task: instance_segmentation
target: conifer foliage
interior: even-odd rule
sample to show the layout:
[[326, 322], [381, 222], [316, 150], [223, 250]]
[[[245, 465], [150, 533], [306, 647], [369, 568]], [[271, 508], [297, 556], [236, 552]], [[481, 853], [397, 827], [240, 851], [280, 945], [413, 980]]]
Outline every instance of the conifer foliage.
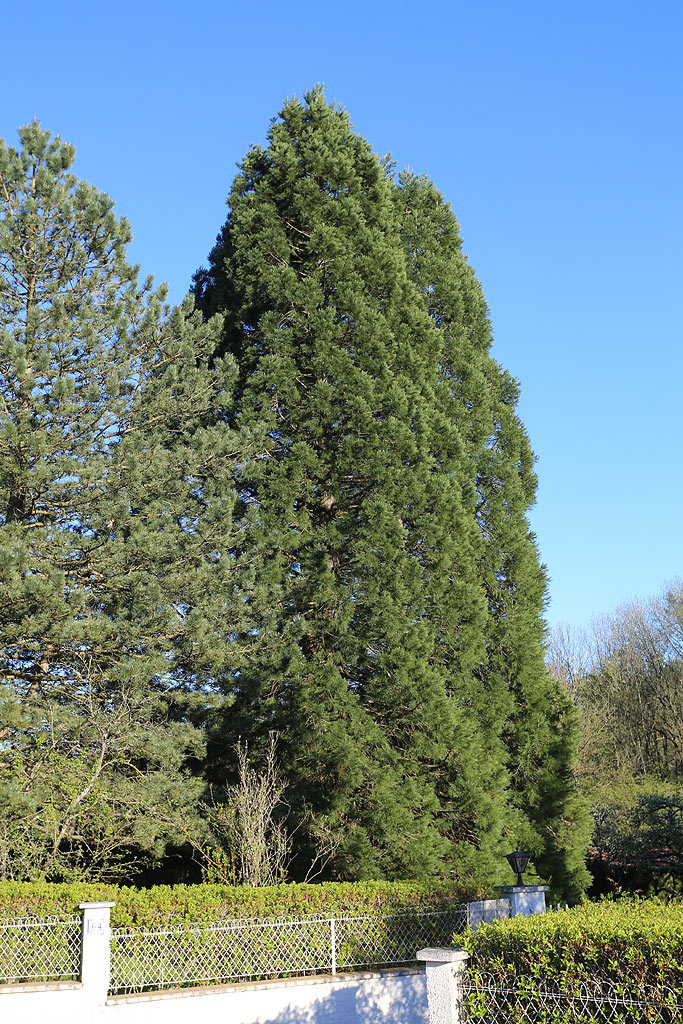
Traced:
[[541, 614], [545, 582], [525, 515], [534, 494], [533, 456], [515, 411], [516, 383], [489, 357], [490, 326], [479, 286], [462, 255], [456, 221], [431, 183], [406, 176], [395, 184], [389, 169], [351, 128], [348, 117], [317, 90], [287, 103], [271, 127], [267, 147], [250, 150], [228, 196], [230, 212], [206, 267], [195, 277], [195, 294], [205, 315], [224, 314], [223, 351], [237, 359], [239, 378], [231, 424], [248, 431], [265, 422], [268, 434], [260, 457], [237, 468], [240, 524], [256, 583], [247, 600], [254, 656], [236, 672], [227, 658], [223, 686], [236, 700], [214, 737], [212, 769], [217, 779], [230, 768], [226, 752], [243, 736], [254, 750], [276, 731], [293, 819], [297, 822], [295, 871], [303, 875], [328, 836], [336, 837], [327, 871], [346, 878], [429, 876], [454, 870], [492, 876], [511, 844], [525, 843], [565, 892], [579, 890], [582, 836], [567, 819], [573, 793], [569, 770], [571, 738], [562, 723], [569, 713], [543, 667]]
[[221, 658], [221, 639], [211, 623], [227, 624], [243, 603], [236, 597], [231, 528], [232, 479], [238, 448], [233, 434], [220, 423], [232, 393], [234, 373], [224, 359], [207, 369], [220, 324], [204, 324], [190, 299], [181, 310], [164, 307], [164, 290], [137, 284], [137, 270], [124, 259], [131, 229], [114, 215], [112, 201], [71, 174], [74, 150], [33, 123], [20, 130], [21, 150], [0, 143], [0, 692], [0, 869], [4, 877], [64, 877], [116, 875], [118, 862], [160, 857], [167, 841], [180, 840], [198, 794], [202, 740], [193, 723], [196, 687], [210, 685], [212, 659]]
[[552, 877], [568, 898], [578, 898], [587, 880], [583, 859], [591, 828], [586, 807], [578, 796], [572, 773], [578, 741], [578, 722], [563, 690], [544, 668], [542, 612], [547, 582], [525, 514], [535, 498], [536, 480], [529, 438], [515, 411], [518, 383], [491, 357], [491, 325], [481, 288], [463, 254], [458, 224], [449, 206], [430, 180], [405, 173], [401, 177], [397, 194], [409, 275], [425, 297], [427, 310], [443, 336], [439, 372], [442, 398], [466, 436], [475, 491], [475, 512], [482, 539], [477, 573], [487, 601], [486, 657], [476, 670], [503, 745], [509, 773], [512, 803], [524, 810], [535, 830], [524, 842], [536, 849], [536, 866], [544, 877]]

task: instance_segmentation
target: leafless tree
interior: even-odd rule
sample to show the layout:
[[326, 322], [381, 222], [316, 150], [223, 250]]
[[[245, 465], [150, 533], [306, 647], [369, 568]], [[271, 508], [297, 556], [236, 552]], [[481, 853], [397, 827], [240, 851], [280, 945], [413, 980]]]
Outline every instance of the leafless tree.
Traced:
[[276, 884], [285, 880], [291, 852], [292, 836], [287, 827], [287, 815], [288, 807], [284, 798], [286, 783], [279, 770], [276, 751], [277, 737], [271, 732], [265, 755], [259, 765], [252, 761], [246, 744], [238, 743], [236, 749], [238, 776], [236, 784], [227, 789], [222, 800], [213, 799], [206, 805], [207, 821], [214, 841], [207, 853], [207, 874], [211, 880], [260, 886]]
[[582, 740], [577, 771], [589, 789], [599, 786], [613, 787], [620, 780], [629, 785], [635, 780], [653, 777], [679, 785], [683, 778], [683, 584], [676, 580], [659, 598], [631, 602], [619, 608], [614, 614], [594, 621], [589, 631], [582, 633], [564, 628], [554, 631], [548, 645], [548, 667], [553, 674], [564, 682], [582, 712]]

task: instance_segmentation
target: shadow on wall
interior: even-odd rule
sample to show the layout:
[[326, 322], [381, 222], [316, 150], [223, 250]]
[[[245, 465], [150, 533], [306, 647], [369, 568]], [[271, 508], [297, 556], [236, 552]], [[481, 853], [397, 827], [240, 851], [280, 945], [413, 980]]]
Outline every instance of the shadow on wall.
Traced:
[[414, 974], [407, 976], [399, 976], [389, 979], [375, 978], [329, 991], [322, 990], [317, 998], [312, 999], [310, 988], [305, 998], [298, 998], [303, 989], [291, 988], [290, 1002], [287, 1006], [254, 1016], [254, 1024], [357, 1024], [428, 1024], [428, 1014], [424, 974]]

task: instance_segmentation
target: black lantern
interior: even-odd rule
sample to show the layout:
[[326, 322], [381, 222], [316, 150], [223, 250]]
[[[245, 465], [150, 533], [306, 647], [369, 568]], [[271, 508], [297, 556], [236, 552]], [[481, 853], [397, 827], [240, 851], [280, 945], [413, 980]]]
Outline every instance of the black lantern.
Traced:
[[530, 854], [520, 851], [516, 851], [507, 855], [506, 858], [512, 869], [517, 875], [516, 886], [524, 886], [522, 874], [526, 869], [530, 858]]

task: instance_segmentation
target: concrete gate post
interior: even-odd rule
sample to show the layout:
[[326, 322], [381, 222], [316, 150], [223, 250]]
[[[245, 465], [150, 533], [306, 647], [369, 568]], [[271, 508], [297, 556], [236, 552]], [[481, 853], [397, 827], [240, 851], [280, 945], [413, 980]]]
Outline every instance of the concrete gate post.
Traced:
[[416, 959], [425, 961], [425, 966], [429, 1024], [461, 1024], [461, 994], [460, 987], [462, 972], [469, 955], [465, 950], [437, 947], [421, 949], [416, 955]]
[[94, 1007], [99, 1006], [103, 1007], [107, 998], [110, 981], [110, 909], [115, 906], [115, 902], [87, 902], [79, 905], [83, 913], [82, 928], [81, 980], [85, 998]]

